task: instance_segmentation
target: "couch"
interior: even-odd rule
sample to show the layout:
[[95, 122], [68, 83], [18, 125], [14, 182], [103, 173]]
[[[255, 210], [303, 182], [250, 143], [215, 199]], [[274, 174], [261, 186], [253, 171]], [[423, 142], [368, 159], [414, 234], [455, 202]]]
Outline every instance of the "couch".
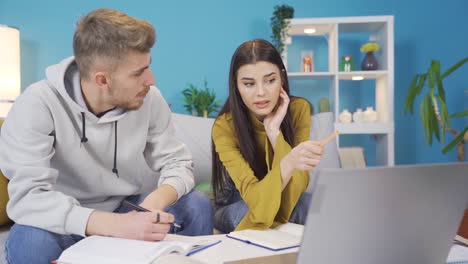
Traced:
[[[213, 118], [205, 118], [179, 114], [173, 114], [173, 121], [176, 131], [176, 135], [181, 141], [185, 143], [192, 153], [195, 167], [194, 174], [197, 186], [206, 182], [210, 182], [211, 178], [211, 130], [214, 120]], [[311, 140], [323, 140], [334, 131], [334, 118], [331, 112], [315, 114], [311, 118]], [[324, 151], [324, 155], [318, 168], [340, 168], [340, 162], [336, 140], [334, 140], [326, 145]], [[312, 173], [313, 178], [316, 173]]]
[[[194, 164], [194, 171], [195, 181], [198, 189], [205, 192], [209, 192], [207, 186], [211, 179], [211, 130], [214, 120], [213, 118], [205, 118], [173, 113], [172, 116], [175, 129], [175, 134], [181, 141], [185, 143], [192, 153]], [[322, 140], [332, 133], [334, 129], [333, 124], [334, 122], [332, 113], [320, 113], [312, 116], [311, 140]], [[0, 224], [0, 264], [5, 262], [4, 257], [4, 243], [7, 236], [10, 225], [3, 225], [9, 221], [6, 217], [5, 208], [7, 197], [6, 180], [1, 174], [0, 177], [0, 211], [0, 217], [4, 216], [3, 220]], [[340, 167], [340, 163], [336, 141], [333, 141], [325, 146], [325, 152], [319, 167], [328, 167], [335, 168]], [[312, 173], [311, 177], [314, 177], [315, 173]]]

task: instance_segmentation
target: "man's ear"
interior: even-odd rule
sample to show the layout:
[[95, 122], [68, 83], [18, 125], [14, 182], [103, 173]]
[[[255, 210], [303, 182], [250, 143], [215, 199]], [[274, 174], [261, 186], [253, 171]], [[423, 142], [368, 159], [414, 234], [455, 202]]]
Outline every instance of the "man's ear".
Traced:
[[102, 71], [97, 71], [99, 72], [95, 72], [93, 77], [94, 79], [95, 84], [99, 87], [105, 89], [107, 89], [109, 85], [110, 78], [109, 78], [107, 73]]

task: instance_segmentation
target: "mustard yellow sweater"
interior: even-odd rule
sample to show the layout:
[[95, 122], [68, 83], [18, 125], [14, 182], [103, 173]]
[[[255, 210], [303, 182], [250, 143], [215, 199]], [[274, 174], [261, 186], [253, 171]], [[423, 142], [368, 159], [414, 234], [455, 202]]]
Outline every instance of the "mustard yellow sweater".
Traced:
[[251, 114], [250, 119], [252, 124], [255, 129], [256, 135], [257, 147], [263, 150], [258, 158], [258, 162], [266, 161], [268, 172], [262, 180], [258, 180], [248, 163], [243, 157], [240, 152], [231, 114], [227, 113], [219, 116], [213, 125], [212, 136], [216, 151], [219, 155], [221, 161], [227, 170], [236, 187], [249, 210], [235, 230], [252, 229], [266, 229], [287, 222], [300, 196], [307, 188], [309, 181], [308, 171], [295, 171], [286, 187], [282, 191], [282, 182], [280, 168], [280, 161], [290, 152], [293, 147], [310, 138], [310, 107], [306, 100], [299, 98], [294, 98], [290, 103], [293, 127], [295, 133], [294, 146], [290, 146], [280, 132], [273, 149], [269, 141], [262, 123]]

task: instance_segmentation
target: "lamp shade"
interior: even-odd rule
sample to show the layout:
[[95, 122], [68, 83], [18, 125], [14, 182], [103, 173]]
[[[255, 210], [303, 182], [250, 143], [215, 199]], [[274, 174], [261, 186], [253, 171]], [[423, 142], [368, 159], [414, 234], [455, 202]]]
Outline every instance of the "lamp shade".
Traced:
[[0, 25], [0, 103], [2, 104], [0, 107], [0, 117], [5, 117], [13, 102], [20, 93], [21, 86], [20, 75], [20, 33], [18, 29], [4, 25]]

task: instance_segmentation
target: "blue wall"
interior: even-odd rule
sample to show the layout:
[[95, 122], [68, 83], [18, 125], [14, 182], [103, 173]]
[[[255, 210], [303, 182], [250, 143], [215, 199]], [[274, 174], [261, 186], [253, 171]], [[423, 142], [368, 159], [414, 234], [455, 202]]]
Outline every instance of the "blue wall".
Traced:
[[[227, 75], [231, 55], [240, 43], [253, 38], [270, 38], [270, 19], [274, 5], [286, 3], [294, 7], [296, 18], [311, 17], [384, 15], [395, 15], [395, 123], [396, 127], [395, 146], [397, 164], [456, 161], [455, 151], [445, 155], [440, 154], [441, 145], [437, 142], [431, 147], [423, 142], [419, 115], [413, 116], [403, 115], [402, 108], [406, 90], [414, 74], [425, 70], [432, 58], [441, 60], [443, 70], [468, 54], [468, 33], [465, 28], [468, 23], [468, 0], [426, 0], [404, 1], [373, 0], [281, 1], [268, 0], [256, 1], [247, 0], [229, 1], [210, 0], [196, 1], [113, 1], [109, 0], [91, 1], [68, 1], [50, 0], [36, 1], [0, 0], [0, 23], [21, 28], [22, 82], [23, 88], [44, 77], [44, 68], [72, 54], [71, 42], [75, 24], [79, 16], [99, 7], [114, 8], [149, 21], [155, 25], [158, 33], [158, 40], [152, 52], [153, 62], [152, 67], [157, 79], [157, 84], [175, 112], [183, 112], [181, 92], [189, 82], [201, 86], [205, 77], [210, 88], [215, 89], [219, 97], [224, 100], [227, 94]], [[449, 111], [453, 113], [468, 108], [468, 94], [463, 91], [467, 87], [468, 64], [446, 80]], [[459, 129], [468, 123], [467, 118], [455, 120], [454, 126]]]

